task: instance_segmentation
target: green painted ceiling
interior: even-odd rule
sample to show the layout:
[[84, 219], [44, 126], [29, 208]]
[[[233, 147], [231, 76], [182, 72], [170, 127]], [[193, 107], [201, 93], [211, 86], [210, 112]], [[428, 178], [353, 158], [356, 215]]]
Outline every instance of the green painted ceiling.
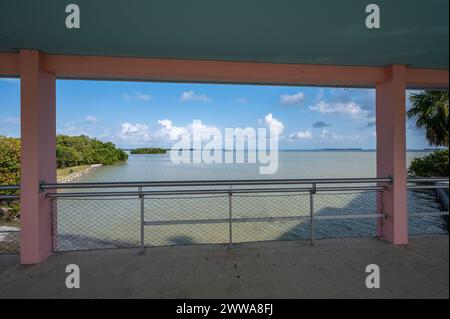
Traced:
[[[32, 48], [55, 54], [99, 55], [226, 60], [345, 65], [375, 65], [382, 66], [396, 63], [419, 67], [448, 69], [449, 39], [449, 0], [250, 0], [34, 0], [0, 0], [0, 51], [14, 52], [22, 48]], [[71, 3], [79, 4], [81, 12], [81, 29], [65, 29], [65, 6]], [[367, 29], [364, 23], [366, 15], [365, 6], [371, 3], [377, 3], [381, 9], [381, 29]]]

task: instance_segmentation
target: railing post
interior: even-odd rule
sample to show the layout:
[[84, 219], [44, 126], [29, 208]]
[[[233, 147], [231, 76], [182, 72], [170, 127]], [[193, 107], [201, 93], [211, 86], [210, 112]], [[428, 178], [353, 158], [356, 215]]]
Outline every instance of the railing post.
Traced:
[[54, 199], [50, 199], [50, 203], [52, 220], [52, 231], [51, 229], [52, 237], [52, 251], [55, 252], [57, 251], [57, 239], [58, 233], [57, 224], [58, 226], [57, 219], [56, 209], [55, 205], [57, 205], [57, 199], [53, 198]]
[[383, 202], [383, 191], [381, 190], [376, 192], [376, 197], [377, 195], [376, 202], [377, 200], [376, 206], [377, 204], [376, 213], [381, 215], [380, 216], [380, 217], [376, 219], [377, 223], [377, 227], [376, 232], [378, 238], [381, 238], [382, 236], [382, 229], [384, 220], [387, 216], [388, 215], [384, 213]]
[[229, 248], [231, 249], [233, 241], [232, 238], [232, 185], [230, 185], [229, 188], [228, 203], [229, 201]]
[[140, 208], [140, 220], [141, 224], [140, 231], [140, 253], [143, 254], [145, 253], [144, 236], [144, 225], [145, 221], [144, 211], [144, 196], [142, 193], [142, 187], [139, 187]]
[[316, 185], [314, 182], [312, 185], [312, 188], [310, 192], [310, 244], [313, 245], [314, 245], [314, 195], [316, 192]]

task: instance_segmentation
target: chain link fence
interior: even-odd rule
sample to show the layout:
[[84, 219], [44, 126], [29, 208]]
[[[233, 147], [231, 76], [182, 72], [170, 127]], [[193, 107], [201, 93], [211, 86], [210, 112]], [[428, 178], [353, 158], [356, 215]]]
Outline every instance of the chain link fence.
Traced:
[[[99, 249], [140, 247], [196, 244], [228, 244], [263, 241], [292, 240], [310, 240], [332, 238], [367, 237], [376, 237], [381, 234], [382, 202], [382, 189], [372, 189], [362, 186], [362, 190], [341, 190], [337, 187], [331, 191], [324, 188], [316, 192], [316, 187], [301, 191], [287, 191], [283, 190], [263, 192], [255, 187], [252, 192], [241, 192], [237, 189], [215, 193], [185, 193], [170, 194], [136, 193], [117, 196], [93, 195], [88, 192], [78, 192], [69, 196], [63, 191], [54, 194], [60, 195], [51, 198], [53, 222], [54, 251], [65, 251]], [[409, 234], [413, 235], [418, 234], [439, 234], [448, 233], [448, 217], [442, 204], [442, 198], [446, 196], [448, 206], [448, 187], [443, 195], [437, 196], [442, 189], [408, 189]], [[20, 223], [1, 221], [0, 226], [0, 253], [17, 253], [20, 249]]]
[[20, 253], [20, 226], [15, 223], [6, 223], [0, 226], [0, 254], [5, 254]]
[[19, 199], [15, 197], [17, 196], [16, 191], [6, 191], [7, 195], [0, 194], [0, 253], [3, 254], [15, 253], [19, 253], [20, 249], [20, 223], [18, 217], [14, 212], [20, 209]]
[[53, 217], [54, 241], [53, 247], [55, 251], [65, 251], [95, 249], [135, 247], [139, 246], [140, 221], [139, 214], [139, 201], [135, 198], [60, 198], [58, 199], [52, 199], [52, 213]]
[[[409, 235], [434, 234], [448, 234], [448, 215], [444, 215], [446, 210], [448, 214], [448, 208], [444, 206], [438, 195], [439, 189], [409, 189], [407, 193], [408, 221]], [[447, 204], [448, 202], [448, 189], [446, 190], [447, 198]]]
[[[144, 231], [144, 246], [160, 246], [194, 244], [224, 244], [263, 241], [286, 240], [310, 240], [313, 234], [314, 239], [343, 237], [375, 237], [378, 233], [379, 223], [374, 215], [379, 213], [381, 195], [376, 191], [319, 193], [314, 195], [314, 225], [311, 225], [311, 205], [309, 193], [302, 193], [191, 195], [144, 196], [143, 201], [143, 218], [146, 224]], [[134, 198], [61, 198], [53, 199], [55, 239], [55, 251], [63, 251], [110, 248], [135, 247], [140, 246], [141, 208], [141, 200]]]

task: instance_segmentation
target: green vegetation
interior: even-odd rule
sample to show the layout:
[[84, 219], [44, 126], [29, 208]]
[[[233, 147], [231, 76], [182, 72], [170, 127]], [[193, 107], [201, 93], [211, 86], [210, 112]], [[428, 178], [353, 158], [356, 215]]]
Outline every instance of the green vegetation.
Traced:
[[411, 175], [423, 177], [448, 177], [449, 175], [448, 169], [449, 161], [449, 154], [448, 150], [437, 150], [432, 153], [428, 155], [421, 158], [417, 158], [412, 161], [408, 171]]
[[166, 154], [167, 150], [166, 149], [158, 148], [138, 148], [131, 151], [131, 154]]
[[415, 118], [417, 127], [426, 129], [426, 137], [431, 147], [432, 146], [445, 147], [445, 150], [437, 150], [427, 156], [413, 160], [409, 168], [409, 173], [416, 176], [426, 177], [435, 176], [448, 176], [448, 164], [449, 160], [448, 147], [448, 132], [449, 100], [448, 91], [432, 91], [428, 90], [417, 93], [410, 96], [411, 107], [407, 114], [409, 118]]
[[[63, 170], [58, 170], [58, 176], [75, 172], [86, 168], [92, 164], [98, 164], [109, 165], [119, 161], [123, 161], [127, 160], [128, 156], [124, 151], [116, 148], [114, 144], [107, 142], [105, 143], [86, 136], [72, 136], [58, 135], [56, 149], [57, 167]], [[12, 185], [20, 183], [20, 139], [0, 136], [0, 185]], [[2, 224], [6, 221], [18, 221], [19, 217], [20, 205], [17, 200], [10, 200], [8, 201], [0, 201], [0, 221]], [[8, 191], [1, 194], [17, 194], [17, 191]]]
[[[449, 177], [448, 171], [449, 157], [448, 149], [449, 101], [448, 91], [428, 91], [430, 90], [412, 94], [410, 98], [411, 107], [407, 114], [409, 118], [415, 118], [417, 127], [426, 129], [426, 138], [431, 146], [435, 146], [444, 147], [444, 150], [437, 150], [430, 154], [422, 158], [414, 159], [409, 168], [408, 172], [413, 175], [423, 177]], [[442, 216], [445, 227], [448, 232], [449, 226], [448, 216]]]
[[409, 118], [416, 118], [416, 126], [419, 128], [424, 128], [426, 132], [426, 137], [430, 145], [448, 148], [448, 133], [449, 101], [448, 91], [432, 91], [428, 90], [417, 93], [410, 96], [411, 107], [407, 114]]
[[[0, 185], [14, 185], [20, 183], [20, 140], [15, 138], [11, 138], [0, 136]], [[0, 224], [3, 224], [5, 220], [8, 221], [16, 221], [19, 217], [20, 205], [17, 200], [7, 201], [0, 201]], [[18, 191], [7, 191], [1, 193], [8, 195], [14, 195], [18, 194]]]
[[20, 183], [20, 141], [19, 139], [0, 136], [0, 185], [11, 185]]
[[109, 142], [105, 143], [83, 135], [79, 136], [74, 136], [58, 135], [57, 138], [56, 154], [57, 160], [57, 167], [60, 168], [70, 167], [82, 165], [99, 164], [108, 165], [114, 164], [115, 162], [127, 160], [128, 156], [124, 151], [117, 149], [113, 143]]

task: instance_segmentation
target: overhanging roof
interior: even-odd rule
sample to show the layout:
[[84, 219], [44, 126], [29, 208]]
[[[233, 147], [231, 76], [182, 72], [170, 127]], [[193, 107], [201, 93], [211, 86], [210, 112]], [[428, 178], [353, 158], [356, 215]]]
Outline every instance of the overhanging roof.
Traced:
[[[367, 14], [363, 11], [370, 0], [308, 0], [225, 0], [79, 0], [69, 1], [47, 0], [1, 0], [0, 5], [0, 52], [16, 52], [20, 49], [36, 49], [52, 54], [89, 55], [169, 58], [311, 64], [370, 66], [386, 66], [392, 64], [405, 64], [411, 67], [448, 69], [449, 39], [449, 0], [374, 0], [381, 7], [381, 30], [367, 29], [363, 23]], [[65, 6], [70, 3], [79, 4], [81, 12], [81, 29], [65, 29]]]

